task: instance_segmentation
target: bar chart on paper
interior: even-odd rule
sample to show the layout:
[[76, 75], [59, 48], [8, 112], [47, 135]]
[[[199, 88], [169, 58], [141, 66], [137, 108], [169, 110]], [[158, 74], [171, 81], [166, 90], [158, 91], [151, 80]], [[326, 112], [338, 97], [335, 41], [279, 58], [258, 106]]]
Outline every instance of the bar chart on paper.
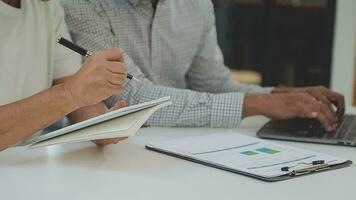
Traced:
[[299, 167], [297, 166], [308, 164], [316, 160], [323, 160], [329, 164], [340, 162], [340, 159], [327, 155], [282, 145], [247, 136], [245, 136], [238, 134], [226, 134], [221, 133], [207, 136], [202, 136], [175, 140], [159, 144], [159, 148], [182, 155], [187, 155], [192, 158], [209, 163], [216, 163], [227, 168], [235, 169], [249, 173], [265, 177], [270, 177], [281, 176], [289, 172], [281, 171], [281, 167]]

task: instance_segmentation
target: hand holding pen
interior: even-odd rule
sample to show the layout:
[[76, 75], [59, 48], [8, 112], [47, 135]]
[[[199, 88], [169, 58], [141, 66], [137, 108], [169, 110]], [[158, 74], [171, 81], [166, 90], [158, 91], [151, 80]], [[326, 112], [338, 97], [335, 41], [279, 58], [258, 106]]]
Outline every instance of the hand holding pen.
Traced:
[[71, 96], [72, 102], [68, 102], [68, 106], [76, 107], [76, 109], [97, 104], [111, 96], [120, 92], [123, 90], [123, 85], [126, 81], [127, 75], [126, 67], [123, 61], [123, 53], [121, 49], [113, 48], [101, 51], [91, 55], [87, 58], [80, 69], [74, 74], [66, 78], [63, 83], [63, 95]]
[[[81, 55], [85, 57], [88, 57], [92, 55], [93, 54], [89, 51], [77, 45], [66, 39], [62, 37], [59, 37], [56, 42], [64, 46]], [[131, 80], [140, 81], [132, 75], [128, 73], [126, 77], [127, 77], [127, 79]]]

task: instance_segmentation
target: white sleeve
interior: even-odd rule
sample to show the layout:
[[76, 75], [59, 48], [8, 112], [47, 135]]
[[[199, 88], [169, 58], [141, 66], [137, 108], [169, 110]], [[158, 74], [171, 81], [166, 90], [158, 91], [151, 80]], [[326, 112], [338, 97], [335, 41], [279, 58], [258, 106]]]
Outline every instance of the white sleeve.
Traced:
[[[58, 44], [54, 44], [55, 49], [54, 68], [54, 80], [63, 77], [73, 74], [79, 70], [81, 66], [82, 60], [80, 55]], [[55, 38], [61, 36], [67, 39], [71, 40], [65, 20], [64, 12], [58, 0], [54, 0], [53, 3], [53, 16], [54, 14], [53, 21]]]

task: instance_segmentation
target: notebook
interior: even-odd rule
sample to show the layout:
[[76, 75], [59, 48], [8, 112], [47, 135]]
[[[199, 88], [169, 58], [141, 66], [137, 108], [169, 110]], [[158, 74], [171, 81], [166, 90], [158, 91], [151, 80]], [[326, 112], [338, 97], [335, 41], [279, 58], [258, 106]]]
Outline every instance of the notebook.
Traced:
[[21, 146], [28, 145], [33, 148], [65, 143], [70, 143], [86, 141], [119, 137], [129, 137], [134, 135], [139, 129], [149, 118], [152, 114], [161, 108], [171, 104], [170, 97], [165, 97], [159, 99], [123, 108], [83, 121], [66, 127], [43, 135], [30, 137], [19, 145]]
[[238, 134], [234, 133], [223, 133], [194, 137], [179, 139], [147, 144], [146, 148], [155, 151], [198, 163], [228, 171], [249, 176], [266, 181], [277, 181], [284, 180], [299, 176], [328, 170], [341, 168], [351, 164], [349, 160], [329, 155], [279, 144], [266, 141], [253, 137]]

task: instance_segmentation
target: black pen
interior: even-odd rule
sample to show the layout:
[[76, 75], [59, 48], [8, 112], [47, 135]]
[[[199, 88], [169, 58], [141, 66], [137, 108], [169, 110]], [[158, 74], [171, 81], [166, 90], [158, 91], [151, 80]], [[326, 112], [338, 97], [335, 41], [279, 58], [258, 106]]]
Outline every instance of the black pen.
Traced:
[[[66, 39], [62, 37], [58, 37], [56, 42], [64, 46], [81, 55], [87, 57], [93, 54], [89, 51], [77, 45]], [[130, 80], [131, 80], [140, 81], [132, 75], [128, 73], [126, 77]]]

